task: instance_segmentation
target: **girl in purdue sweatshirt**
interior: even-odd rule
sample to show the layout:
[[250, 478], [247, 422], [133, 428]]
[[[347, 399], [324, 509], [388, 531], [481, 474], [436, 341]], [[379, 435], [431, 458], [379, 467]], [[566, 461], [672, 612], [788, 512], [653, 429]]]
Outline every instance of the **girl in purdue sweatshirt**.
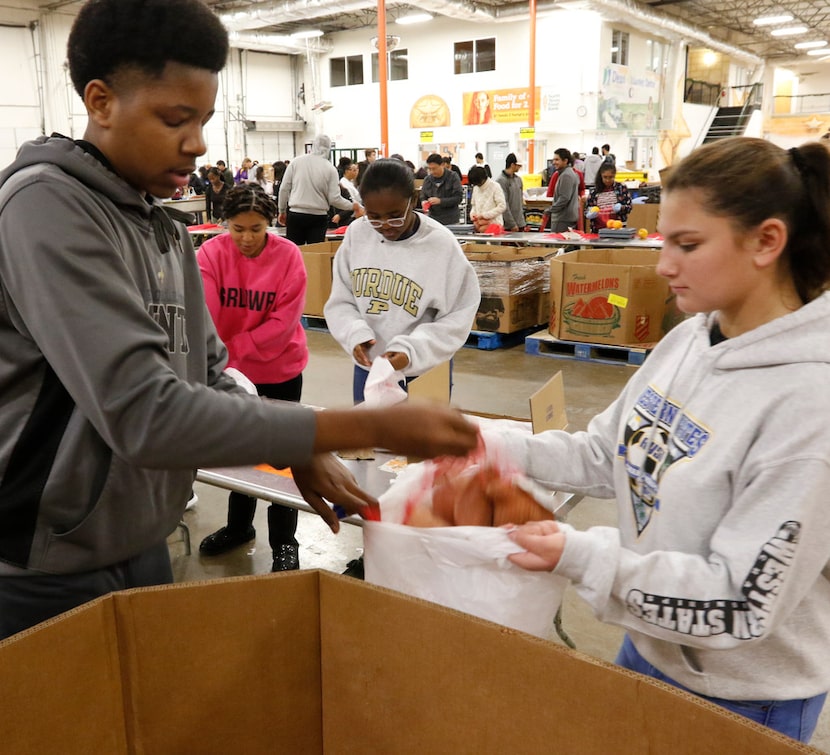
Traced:
[[594, 527], [582, 532], [550, 522], [524, 525], [510, 535], [526, 552], [510, 557], [524, 568], [553, 571], [570, 579], [600, 619], [621, 625], [628, 632], [616, 662], [692, 692], [794, 738], [809, 742], [830, 684], [830, 391], [830, 293], [825, 291], [830, 275], [830, 153], [817, 143], [786, 151], [761, 139], [737, 138], [706, 145], [672, 168], [664, 184], [659, 225], [665, 240], [657, 270], [667, 278], [681, 310], [695, 315], [671, 331], [627, 384], [619, 398], [581, 433], [551, 432], [528, 438], [511, 437], [507, 442], [531, 475], [559, 489], [617, 499], [618, 527]]
[[380, 159], [371, 164], [360, 183], [366, 216], [351, 224], [335, 257], [332, 290], [324, 312], [331, 333], [355, 362], [353, 390], [355, 403], [361, 402], [368, 370], [375, 356], [387, 357], [395, 369], [409, 377], [415, 377], [452, 357], [468, 337], [480, 300], [480, 294], [476, 274], [451, 232], [439, 223], [413, 211], [414, 185], [412, 173], [404, 163], [393, 159]]
[[[257, 184], [243, 183], [228, 191], [225, 206], [229, 232], [207, 241], [199, 250], [198, 261], [204, 284], [207, 305], [219, 335], [229, 351], [228, 366], [239, 370], [254, 383], [259, 394], [268, 398], [300, 402], [302, 386], [302, 372], [308, 361], [308, 351], [301, 319], [306, 287], [306, 273], [299, 248], [294, 243], [267, 231], [277, 213], [276, 203]], [[229, 497], [228, 524], [201, 541], [200, 550], [204, 555], [219, 555], [255, 538], [254, 520], [257, 499], [232, 491]], [[269, 540], [273, 553], [272, 572], [299, 569], [298, 544], [295, 538], [298, 510], [271, 503], [268, 510]]]

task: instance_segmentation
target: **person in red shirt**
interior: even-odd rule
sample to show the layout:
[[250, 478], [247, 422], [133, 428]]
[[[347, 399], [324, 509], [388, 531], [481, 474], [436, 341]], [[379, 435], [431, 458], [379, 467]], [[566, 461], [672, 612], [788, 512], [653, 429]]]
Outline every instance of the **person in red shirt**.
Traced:
[[[306, 273], [300, 250], [293, 242], [267, 231], [277, 213], [276, 203], [257, 184], [243, 183], [228, 191], [225, 208], [229, 232], [207, 241], [199, 250], [198, 261], [203, 280], [207, 305], [219, 335], [229, 351], [228, 367], [237, 369], [252, 381], [259, 395], [272, 399], [300, 402], [302, 386], [302, 372], [308, 362], [308, 350], [301, 318], [306, 288]], [[256, 535], [253, 523], [257, 499], [235, 492], [230, 492], [227, 525], [203, 539], [199, 551], [206, 556], [219, 555], [254, 539]], [[297, 510], [271, 503], [268, 510], [269, 540], [273, 553], [272, 572], [299, 569], [298, 544], [296, 538]]]

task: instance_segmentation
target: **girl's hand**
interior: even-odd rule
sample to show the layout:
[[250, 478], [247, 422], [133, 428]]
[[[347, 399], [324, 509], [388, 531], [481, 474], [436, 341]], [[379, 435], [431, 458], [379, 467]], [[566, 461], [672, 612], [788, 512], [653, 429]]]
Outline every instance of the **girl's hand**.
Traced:
[[409, 358], [404, 352], [393, 352], [389, 351], [382, 356], [388, 360], [396, 371], [403, 371], [409, 364]]
[[565, 535], [553, 520], [544, 520], [525, 524], [512, 530], [509, 534], [510, 539], [525, 549], [524, 553], [513, 554], [508, 556], [509, 560], [524, 569], [531, 571], [553, 571], [558, 564], [564, 550], [565, 542]]
[[353, 355], [358, 364], [368, 367], [371, 367], [371, 361], [369, 354], [370, 349], [375, 345], [375, 340], [371, 339], [354, 347], [353, 351]]

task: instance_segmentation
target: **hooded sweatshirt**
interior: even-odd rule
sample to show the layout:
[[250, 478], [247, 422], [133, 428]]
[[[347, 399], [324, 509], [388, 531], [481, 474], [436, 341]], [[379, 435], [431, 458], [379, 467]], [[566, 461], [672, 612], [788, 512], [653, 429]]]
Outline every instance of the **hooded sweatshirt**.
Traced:
[[403, 371], [406, 376], [416, 376], [451, 358], [468, 337], [480, 300], [480, 293], [476, 274], [451, 232], [430, 217], [419, 216], [419, 225], [412, 237], [388, 242], [363, 217], [350, 225], [334, 260], [332, 291], [323, 311], [331, 333], [351, 357], [357, 345], [373, 339], [377, 341], [370, 351], [370, 359], [390, 351], [406, 353], [410, 363]]
[[181, 517], [197, 467], [267, 462], [284, 466], [310, 459], [314, 433], [313, 410], [300, 407], [280, 407], [246, 396], [222, 373], [228, 358], [205, 305], [200, 272], [185, 227], [168, 219], [159, 200], [145, 198], [92, 155], [65, 137], [43, 137], [22, 146], [15, 162], [0, 174], [0, 427], [0, 574], [72, 573], [114, 564], [163, 541]]
[[582, 433], [548, 432], [526, 440], [514, 435], [507, 442], [530, 475], [562, 490], [617, 498], [619, 526], [567, 531], [563, 556], [554, 572], [570, 579], [600, 619], [625, 626], [640, 654], [660, 671], [692, 690], [705, 695], [737, 700], [800, 699], [830, 689], [830, 440], [830, 328], [830, 293], [798, 310], [712, 347], [709, 336], [716, 316], [698, 315], [670, 331], [627, 385], [618, 399]]
[[341, 195], [337, 169], [329, 160], [330, 140], [324, 135], [320, 135], [314, 139], [311, 152], [295, 158], [289, 163], [279, 187], [278, 200], [279, 213], [283, 213], [289, 210], [296, 213], [326, 216], [331, 206], [341, 210], [353, 210], [353, 203]]
[[286, 382], [301, 374], [308, 361], [308, 352], [305, 333], [301, 320], [305, 299], [307, 274], [299, 248], [293, 242], [267, 232], [265, 247], [256, 257], [248, 258], [241, 253], [229, 234], [219, 235], [202, 244], [197, 255], [205, 289], [206, 302], [220, 337], [229, 350], [228, 366], [239, 370], [256, 384], [274, 384]]

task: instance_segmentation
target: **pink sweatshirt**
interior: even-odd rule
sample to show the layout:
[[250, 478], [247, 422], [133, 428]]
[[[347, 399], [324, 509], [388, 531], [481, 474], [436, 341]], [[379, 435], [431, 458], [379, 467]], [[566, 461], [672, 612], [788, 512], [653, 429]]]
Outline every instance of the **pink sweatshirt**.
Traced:
[[258, 257], [248, 259], [239, 252], [230, 235], [225, 233], [206, 242], [199, 248], [198, 261], [204, 284], [207, 305], [220, 337], [229, 350], [228, 366], [238, 369], [256, 384], [280, 383], [298, 376], [307, 364], [308, 356], [305, 333], [300, 321], [304, 305], [307, 277], [300, 250], [295, 244], [269, 232], [265, 247]]

